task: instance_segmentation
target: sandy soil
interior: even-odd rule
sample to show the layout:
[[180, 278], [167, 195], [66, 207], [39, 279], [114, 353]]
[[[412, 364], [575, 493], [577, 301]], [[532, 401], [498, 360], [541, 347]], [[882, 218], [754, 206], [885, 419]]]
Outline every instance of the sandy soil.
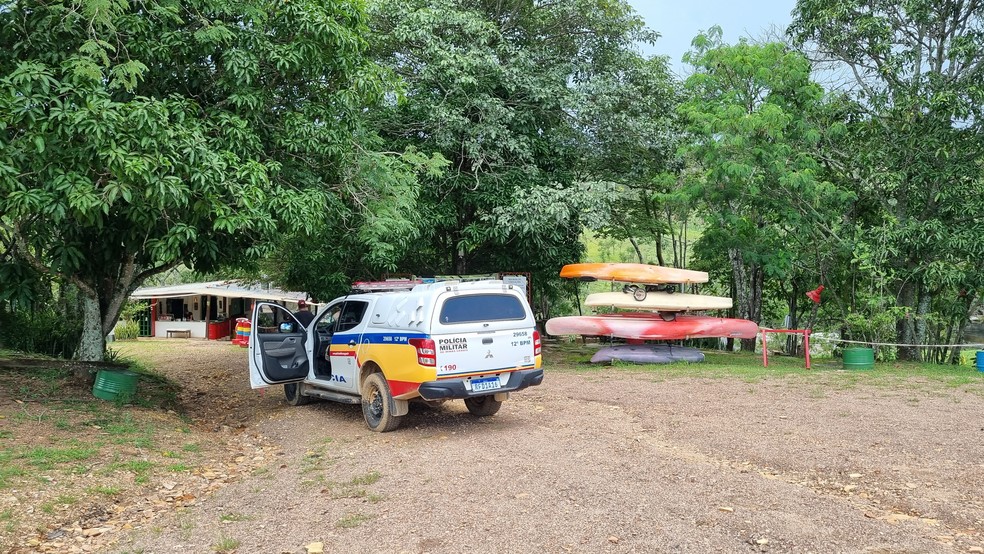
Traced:
[[400, 431], [376, 435], [365, 428], [359, 407], [321, 402], [295, 409], [286, 405], [278, 388], [261, 397], [248, 389], [244, 352], [222, 344], [189, 341], [149, 361], [188, 384], [184, 399], [201, 428], [236, 433], [242, 443], [272, 445], [253, 457], [254, 471], [196, 503], [118, 537], [110, 552], [225, 552], [260, 553], [329, 552], [863, 552], [891, 553], [984, 552], [984, 387], [980, 381], [953, 388], [914, 379], [892, 386], [860, 384], [845, 388], [831, 375], [817, 374], [805, 379], [769, 378], [751, 384], [738, 379], [674, 378], [618, 367], [591, 373], [550, 368], [543, 385], [515, 394], [494, 418], [476, 419], [457, 401], [435, 408], [413, 406]]

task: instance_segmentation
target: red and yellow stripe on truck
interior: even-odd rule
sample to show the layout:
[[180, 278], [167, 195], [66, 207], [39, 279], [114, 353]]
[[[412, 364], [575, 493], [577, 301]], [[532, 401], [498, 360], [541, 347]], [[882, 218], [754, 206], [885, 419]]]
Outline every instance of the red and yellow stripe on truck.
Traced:
[[[406, 400], [419, 396], [417, 390], [422, 383], [444, 379], [457, 379], [480, 375], [507, 373], [520, 370], [537, 369], [542, 366], [541, 345], [539, 333], [533, 329], [533, 354], [531, 363], [513, 365], [476, 371], [463, 368], [453, 371], [438, 372], [436, 342], [431, 336], [421, 333], [400, 332], [368, 333], [339, 333], [332, 337], [330, 356], [356, 356], [356, 365], [361, 369], [368, 362], [380, 368], [395, 399]], [[353, 350], [348, 343], [353, 340], [359, 340], [358, 346]]]

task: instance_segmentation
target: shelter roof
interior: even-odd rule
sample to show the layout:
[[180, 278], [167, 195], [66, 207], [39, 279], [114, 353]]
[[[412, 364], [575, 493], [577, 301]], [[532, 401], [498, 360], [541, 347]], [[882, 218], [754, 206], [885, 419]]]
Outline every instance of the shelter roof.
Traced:
[[219, 296], [229, 298], [246, 298], [264, 300], [295, 302], [308, 299], [307, 293], [299, 292], [285, 291], [256, 284], [246, 284], [231, 280], [182, 284], [158, 287], [140, 287], [130, 295], [132, 299], [171, 298], [205, 295]]

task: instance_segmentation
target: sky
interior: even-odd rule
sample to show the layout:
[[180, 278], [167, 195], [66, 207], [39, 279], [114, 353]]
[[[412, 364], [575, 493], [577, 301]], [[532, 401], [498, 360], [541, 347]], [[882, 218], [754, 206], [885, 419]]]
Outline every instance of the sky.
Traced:
[[644, 46], [643, 53], [649, 55], [668, 55], [676, 73], [683, 73], [686, 67], [681, 60], [683, 54], [689, 50], [692, 39], [701, 31], [715, 25], [721, 25], [726, 43], [735, 43], [740, 37], [758, 38], [775, 25], [782, 31], [791, 20], [790, 13], [795, 5], [795, 0], [646, 0], [628, 0], [629, 4], [644, 18], [648, 27], [660, 33], [660, 37], [654, 46]]

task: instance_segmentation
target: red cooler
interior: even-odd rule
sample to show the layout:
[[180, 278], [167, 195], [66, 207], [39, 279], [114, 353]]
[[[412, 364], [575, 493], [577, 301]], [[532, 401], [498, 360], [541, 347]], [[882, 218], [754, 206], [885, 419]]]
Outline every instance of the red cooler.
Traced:
[[229, 336], [229, 321], [224, 321], [222, 322], [212, 323], [210, 322], [208, 326], [208, 340], [217, 340]]

